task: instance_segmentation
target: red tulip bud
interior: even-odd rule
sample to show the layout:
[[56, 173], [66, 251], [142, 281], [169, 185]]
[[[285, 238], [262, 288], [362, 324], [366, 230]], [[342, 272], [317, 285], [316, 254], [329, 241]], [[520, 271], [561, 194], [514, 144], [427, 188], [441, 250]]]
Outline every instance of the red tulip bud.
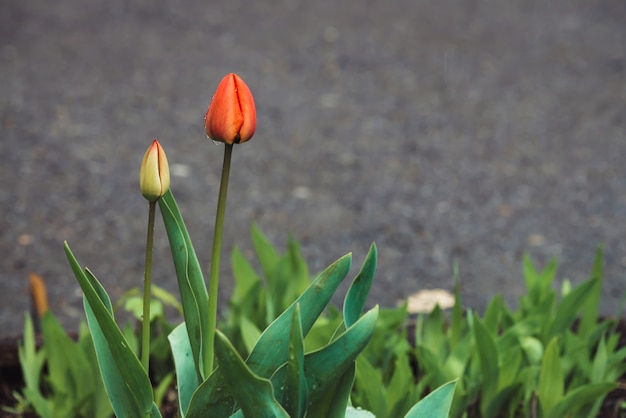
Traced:
[[256, 111], [253, 97], [247, 85], [238, 75], [231, 73], [224, 77], [219, 84], [205, 115], [205, 127], [207, 136], [213, 140], [229, 144], [245, 142], [253, 136], [256, 128]]

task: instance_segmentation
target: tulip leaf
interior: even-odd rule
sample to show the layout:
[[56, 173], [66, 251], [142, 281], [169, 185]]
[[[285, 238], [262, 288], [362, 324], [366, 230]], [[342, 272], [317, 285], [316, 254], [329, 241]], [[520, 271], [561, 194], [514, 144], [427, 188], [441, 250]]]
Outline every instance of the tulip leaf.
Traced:
[[66, 242], [64, 248], [71, 267], [84, 294], [84, 306], [88, 324], [93, 340], [99, 364], [106, 390], [116, 415], [120, 417], [143, 417], [150, 413], [154, 406], [152, 386], [146, 373], [138, 359], [127, 343], [125, 338], [115, 322], [110, 299], [102, 286], [89, 270], [82, 270]]
[[373, 242], [363, 264], [360, 271], [353, 281], [346, 295], [343, 308], [344, 320], [345, 324], [348, 328], [357, 321], [364, 307], [375, 273], [377, 261], [377, 251], [376, 246]]
[[604, 275], [604, 255], [603, 248], [601, 245], [597, 250], [591, 273], [591, 278], [597, 279], [595, 286], [590, 292], [590, 295], [583, 308], [583, 312], [578, 329], [580, 335], [585, 336], [589, 334], [594, 328], [597, 322], [602, 289], [602, 283]]
[[278, 418], [280, 417], [289, 418], [288, 414], [278, 402], [274, 396], [272, 384], [269, 380], [258, 376], [246, 365], [225, 335], [218, 331], [216, 332], [215, 349], [216, 355], [222, 371], [222, 375], [227, 386], [230, 390], [241, 409], [243, 416], [263, 418]]
[[551, 411], [556, 404], [563, 398], [564, 390], [564, 381], [560, 358], [558, 338], [554, 337], [549, 343], [545, 351], [542, 363], [538, 387], [538, 397], [544, 417], [552, 416]]
[[284, 406], [290, 417], [296, 418], [303, 417], [305, 409], [307, 396], [307, 383], [305, 378], [304, 363], [304, 344], [303, 339], [299, 304], [296, 304], [293, 314], [291, 325], [291, 331], [289, 347], [289, 360], [286, 366], [286, 375], [282, 385], [279, 387], [284, 387], [281, 404]]
[[478, 317], [474, 317], [474, 335], [476, 342], [476, 351], [478, 352], [480, 367], [482, 372], [483, 380], [481, 396], [481, 412], [484, 416], [489, 405], [496, 395], [499, 382], [499, 378], [500, 358], [494, 338], [484, 324]]
[[563, 333], [563, 331], [570, 328], [576, 319], [578, 313], [585, 305], [588, 298], [594, 294], [594, 289], [600, 286], [600, 278], [594, 277], [584, 282], [569, 293], [560, 301], [556, 309], [555, 317], [551, 324], [547, 340]]
[[[309, 391], [309, 408], [318, 403], [325, 394], [329, 392], [329, 387], [337, 382], [348, 368], [352, 366], [357, 356], [365, 347], [373, 334], [378, 316], [379, 308], [375, 307], [362, 316], [357, 322], [327, 346], [306, 356], [304, 365]], [[312, 416], [324, 416], [322, 415], [312, 414]], [[344, 392], [340, 387], [339, 392]]]
[[418, 402], [417, 404], [413, 406], [405, 416], [405, 418], [446, 418], [449, 416], [449, 412], [454, 394], [456, 385], [456, 380], [447, 383], [443, 385]]
[[89, 402], [94, 390], [94, 377], [90, 363], [85, 353], [67, 334], [56, 318], [48, 310], [42, 319], [42, 326], [44, 345], [46, 351], [49, 376], [49, 382], [57, 394], [55, 405], [55, 415], [72, 416], [93, 415], [93, 411], [86, 410], [94, 405]]
[[[177, 277], [187, 332], [191, 337], [190, 341], [197, 374], [205, 380], [208, 376], [204, 369], [212, 350], [205, 341], [207, 325], [209, 315], [208, 308], [208, 295], [201, 268], [187, 230], [171, 190], [168, 190], [158, 202], [168, 237], [175, 269]], [[211, 295], [212, 298], [218, 295]]]
[[[347, 254], [332, 264], [317, 276], [299, 298], [275, 320], [264, 331], [246, 362], [249, 368], [260, 377], [268, 378], [283, 364], [287, 361], [289, 348], [290, 326], [295, 306], [299, 303], [300, 307], [303, 337], [307, 334], [316, 320], [329, 302], [339, 285], [346, 276], [349, 270], [351, 261], [351, 255]], [[209, 413], [219, 416], [233, 413], [234, 399], [230, 391], [224, 389], [224, 382], [221, 369], [217, 368], [211, 376], [200, 385], [192, 397], [187, 414], [187, 418], [205, 417]]]
[[344, 418], [346, 415], [346, 411], [349, 401], [350, 395], [355, 379], [356, 366], [353, 360], [344, 372], [334, 383], [327, 386], [322, 396], [313, 404], [309, 405], [308, 416], [316, 416], [330, 418]]
[[167, 336], [170, 344], [176, 371], [179, 408], [180, 415], [184, 418], [192, 395], [199, 383], [197, 377], [193, 356], [187, 331], [185, 324], [181, 323]]
[[581, 386], [572, 390], [557, 403], [551, 411], [551, 416], [556, 417], [574, 416], [581, 408], [594, 402], [602, 399], [611, 391], [617, 388], [617, 383], [611, 382], [605, 382], [601, 383], [592, 383]]
[[267, 238], [257, 226], [253, 224], [251, 228], [251, 236], [254, 248], [256, 253], [262, 270], [265, 277], [271, 277], [281, 257], [280, 256], [274, 247]]

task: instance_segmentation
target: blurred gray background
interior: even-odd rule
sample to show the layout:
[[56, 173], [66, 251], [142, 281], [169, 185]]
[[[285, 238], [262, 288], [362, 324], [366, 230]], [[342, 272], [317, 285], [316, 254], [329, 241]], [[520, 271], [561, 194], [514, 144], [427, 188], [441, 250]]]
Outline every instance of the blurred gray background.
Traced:
[[[604, 314], [615, 314], [626, 288], [626, 3], [622, 0], [578, 1], [420, 0], [270, 1], [58, 0], [0, 0], [0, 335], [20, 332], [28, 305], [27, 274], [35, 271], [47, 281], [53, 311], [72, 329], [82, 316], [80, 292], [65, 259], [61, 244], [67, 239], [80, 261], [96, 273], [114, 299], [141, 282], [148, 206], [137, 189], [140, 159], [153, 138], [161, 140], [172, 169], [172, 186], [203, 264], [207, 267], [223, 150], [205, 138], [202, 119], [218, 81], [228, 72], [237, 72], [246, 80], [256, 99], [258, 122], [256, 137], [234, 150], [222, 266], [222, 302], [231, 292], [229, 252], [235, 243], [251, 256], [249, 228], [254, 221], [283, 250], [290, 232], [303, 243], [302, 250], [314, 273], [347, 252], [353, 251], [355, 272], [373, 240], [379, 245], [379, 270], [369, 302], [390, 306], [419, 289], [453, 287], [452, 266], [458, 260], [464, 303], [479, 310], [498, 292], [513, 304], [522, 291], [521, 258], [528, 251], [541, 266], [554, 256], [560, 260], [559, 277], [578, 283], [588, 276], [598, 244], [606, 245], [606, 275], [602, 306]], [[156, 283], [170, 290], [177, 289], [162, 223], [157, 217], [154, 270]]]

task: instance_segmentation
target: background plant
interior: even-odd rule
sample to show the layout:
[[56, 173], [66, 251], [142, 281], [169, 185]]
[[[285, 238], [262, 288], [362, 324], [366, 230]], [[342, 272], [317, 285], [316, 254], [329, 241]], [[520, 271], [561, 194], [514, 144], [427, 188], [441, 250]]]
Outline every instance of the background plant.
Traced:
[[419, 377], [433, 386], [451, 376], [460, 376], [453, 403], [452, 415], [485, 417], [508, 416], [534, 416], [551, 417], [574, 416], [595, 416], [605, 395], [615, 387], [617, 379], [626, 371], [626, 349], [618, 347], [619, 335], [615, 332], [614, 321], [607, 320], [597, 321], [602, 279], [602, 250], [598, 251], [590, 279], [572, 289], [566, 284], [559, 300], [552, 286], [556, 271], [556, 261], [552, 261], [541, 272], [534, 267], [529, 257], [524, 258], [524, 279], [528, 293], [520, 298], [518, 310], [509, 309], [500, 296], [494, 297], [482, 318], [470, 310], [463, 314], [457, 287], [455, 308], [448, 323], [440, 308], [418, 318], [416, 330], [416, 353]]

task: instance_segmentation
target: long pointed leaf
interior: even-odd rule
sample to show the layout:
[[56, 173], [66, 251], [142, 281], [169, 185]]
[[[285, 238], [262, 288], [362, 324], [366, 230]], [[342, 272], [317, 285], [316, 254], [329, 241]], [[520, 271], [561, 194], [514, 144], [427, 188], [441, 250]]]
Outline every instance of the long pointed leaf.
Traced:
[[455, 390], [456, 384], [456, 380], [447, 383], [437, 389], [424, 398], [411, 408], [404, 418], [447, 418], [448, 416]]
[[556, 337], [551, 340], [546, 349], [542, 363], [539, 381], [538, 392], [538, 397], [540, 402], [544, 417], [552, 416], [551, 411], [556, 404], [563, 398], [564, 388], [564, 383], [560, 360], [558, 338]]
[[307, 383], [305, 378], [304, 363], [304, 346], [301, 323], [299, 304], [297, 304], [294, 309], [291, 327], [291, 331], [289, 351], [289, 360], [287, 363], [286, 374], [283, 385], [284, 389], [281, 403], [288, 413], [290, 417], [295, 418], [303, 417], [307, 398]]
[[550, 327], [548, 335], [545, 341], [549, 341], [554, 337], [562, 334], [565, 330], [569, 329], [576, 319], [578, 313], [584, 306], [589, 297], [593, 295], [593, 291], [598, 285], [600, 279], [594, 277], [581, 284], [569, 293], [559, 302], [554, 319]]
[[351, 326], [358, 320], [365, 305], [366, 300], [372, 284], [375, 273], [377, 261], [377, 249], [375, 244], [373, 243], [364, 261], [360, 271], [352, 283], [346, 295], [344, 303], [344, 321], [348, 329]]
[[89, 328], [93, 339], [100, 368], [105, 386], [115, 412], [118, 417], [143, 417], [153, 409], [153, 394], [151, 384], [146, 373], [138, 359], [129, 346], [113, 318], [111, 302], [103, 287], [89, 271], [83, 271], [66, 243], [64, 248], [71, 267], [84, 293], [84, 304]]
[[333, 385], [352, 364], [358, 355], [368, 343], [374, 331], [378, 316], [379, 308], [375, 307], [362, 316], [353, 326], [349, 328], [333, 342], [321, 350], [308, 354], [305, 358], [305, 372], [309, 389], [309, 405], [318, 401], [328, 389], [329, 385]]
[[197, 373], [204, 378], [208, 377], [204, 368], [207, 363], [210, 352], [209, 348], [205, 342], [207, 330], [208, 312], [208, 295], [201, 268], [187, 230], [171, 190], [169, 190], [158, 202], [169, 241], [183, 307], [183, 312], [188, 334], [191, 338], [190, 342]]
[[481, 396], [481, 412], [484, 416], [489, 405], [496, 395], [499, 381], [499, 355], [494, 338], [481, 320], [477, 316], [474, 320], [474, 334], [476, 342], [476, 350], [478, 353], [483, 382]]
[[176, 371], [179, 409], [180, 415], [184, 418], [190, 401], [191, 397], [199, 384], [196, 371], [186, 326], [182, 322], [167, 336], [170, 344]]

